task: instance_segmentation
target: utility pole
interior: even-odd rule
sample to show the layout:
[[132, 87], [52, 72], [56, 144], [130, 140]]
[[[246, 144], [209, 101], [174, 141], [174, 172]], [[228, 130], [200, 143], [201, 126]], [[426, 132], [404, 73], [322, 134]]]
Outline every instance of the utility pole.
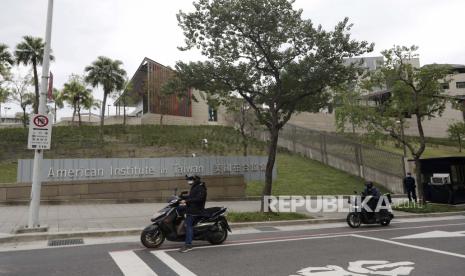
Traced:
[[[49, 73], [51, 42], [51, 35], [53, 11], [53, 0], [48, 0], [47, 21], [46, 26], [45, 43], [42, 67], [41, 87], [40, 92], [38, 114], [46, 115], [46, 99], [48, 87]], [[37, 150], [36, 148], [34, 157], [32, 182], [31, 193], [31, 197], [29, 211], [28, 225], [27, 227], [31, 229], [40, 227], [39, 220], [39, 214], [41, 191], [41, 180], [40, 175], [41, 169], [41, 165], [43, 158], [43, 150]]]

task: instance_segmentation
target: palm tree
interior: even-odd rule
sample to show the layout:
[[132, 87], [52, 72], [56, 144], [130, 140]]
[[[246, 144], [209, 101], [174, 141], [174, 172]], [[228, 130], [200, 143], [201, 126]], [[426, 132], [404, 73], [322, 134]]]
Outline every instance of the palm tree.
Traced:
[[0, 43], [0, 76], [4, 77], [5, 78], [7, 74], [10, 67], [11, 66], [14, 64], [14, 60], [11, 54], [8, 50], [8, 46]]
[[[39, 92], [39, 83], [37, 70], [37, 66], [42, 64], [45, 44], [41, 37], [23, 36], [23, 42], [19, 43], [16, 47], [15, 53], [16, 59], [17, 64], [23, 64], [27, 66], [32, 63], [34, 78], [35, 94], [34, 109], [34, 113], [38, 114]], [[50, 60], [54, 60], [54, 56], [50, 55]]]
[[85, 107], [90, 100], [88, 99], [92, 97], [91, 90], [87, 88], [81, 78], [80, 76], [72, 75], [67, 83], [64, 84], [64, 86], [61, 97], [65, 101], [73, 107], [73, 112], [72, 123], [77, 113], [78, 114], [79, 126], [81, 126], [81, 105]]
[[103, 137], [103, 130], [105, 110], [107, 96], [113, 92], [122, 90], [124, 87], [126, 74], [125, 70], [121, 68], [122, 62], [118, 60], [113, 60], [107, 57], [99, 56], [93, 63], [85, 68], [85, 72], [87, 72], [86, 81], [94, 87], [101, 85], [103, 88], [104, 93], [101, 111], [100, 126], [100, 130], [101, 140]]
[[54, 106], [53, 110], [54, 118], [54, 123], [56, 123], [57, 119], [57, 108], [61, 110], [64, 106], [64, 102], [62, 94], [58, 89], [54, 88], [53, 87], [52, 95], [52, 99]]

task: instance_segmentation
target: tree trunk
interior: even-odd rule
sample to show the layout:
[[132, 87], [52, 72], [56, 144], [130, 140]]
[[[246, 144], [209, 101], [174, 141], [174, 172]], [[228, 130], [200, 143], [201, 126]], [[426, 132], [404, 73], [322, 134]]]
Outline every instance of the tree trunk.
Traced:
[[100, 126], [100, 140], [103, 141], [103, 132], [104, 122], [105, 110], [107, 95], [108, 95], [107, 91], [104, 91], [104, 93], [102, 105], [101, 111]]
[[421, 118], [418, 115], [419, 111], [417, 110], [416, 114], [417, 127], [418, 127], [420, 142], [420, 147], [416, 153], [414, 155], [413, 153], [417, 172], [416, 173], [417, 178], [418, 196], [420, 202], [424, 202], [423, 193], [423, 182], [421, 181], [421, 177], [420, 164], [419, 160], [425, 149], [426, 142], [425, 141], [424, 130], [423, 130]]
[[419, 157], [414, 157], [415, 167], [415, 171], [418, 194], [417, 192], [418, 203], [425, 203], [424, 198], [424, 187], [423, 182], [421, 176], [421, 166], [420, 162]]
[[459, 148], [459, 152], [462, 152], [462, 148], [461, 139], [460, 135], [458, 136]]
[[74, 126], [74, 122], [77, 108], [76, 109], [76, 105], [74, 102], [73, 107], [73, 109], [72, 122]]
[[78, 120], [79, 128], [82, 124], [81, 117], [81, 111], [80, 113], [81, 108], [79, 102], [78, 104], [78, 108], [77, 106], [78, 110], [77, 108], [78, 116]]
[[54, 101], [54, 122], [56, 125], [57, 117], [57, 108], [56, 101]]
[[27, 122], [26, 111], [26, 107], [21, 108], [23, 109], [23, 124], [24, 128], [27, 128]]
[[126, 101], [124, 97], [123, 99], [123, 126], [127, 125], [126, 124]]
[[32, 62], [33, 64], [34, 84], [35, 88], [35, 95], [34, 112], [36, 114], [38, 114], [39, 100], [40, 97], [39, 92], [38, 76], [37, 69], [37, 63], [35, 59], [34, 58]]
[[279, 129], [278, 128], [277, 130], [275, 126], [273, 126], [274, 128], [269, 129], [270, 133], [270, 140], [268, 146], [268, 159], [266, 167], [265, 176], [265, 184], [262, 195], [260, 211], [264, 213], [264, 196], [270, 196], [272, 191], [273, 171], [274, 166], [276, 157], [277, 146], [278, 142]]
[[248, 152], [248, 138], [245, 132], [244, 126], [242, 123], [240, 126], [240, 131], [242, 138], [243, 152], [243, 156], [247, 156]]

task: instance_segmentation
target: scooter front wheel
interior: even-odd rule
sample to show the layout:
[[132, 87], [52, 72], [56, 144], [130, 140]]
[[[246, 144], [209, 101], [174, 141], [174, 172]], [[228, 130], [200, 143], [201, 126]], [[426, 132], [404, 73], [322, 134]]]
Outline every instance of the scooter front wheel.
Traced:
[[361, 218], [359, 214], [353, 213], [349, 213], [346, 220], [348, 224], [351, 228], [356, 228], [360, 227], [361, 223]]
[[146, 230], [142, 231], [140, 239], [142, 244], [146, 247], [149, 248], [157, 248], [161, 246], [165, 239], [163, 232], [159, 230], [158, 228], [154, 230]]

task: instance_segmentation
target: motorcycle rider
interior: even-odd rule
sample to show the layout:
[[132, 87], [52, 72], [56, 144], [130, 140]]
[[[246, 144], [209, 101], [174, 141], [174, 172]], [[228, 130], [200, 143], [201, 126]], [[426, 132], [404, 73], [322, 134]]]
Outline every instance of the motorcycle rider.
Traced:
[[201, 216], [204, 209], [207, 195], [207, 190], [204, 182], [202, 182], [200, 177], [196, 175], [189, 177], [186, 176], [188, 183], [191, 187], [188, 196], [180, 196], [183, 200], [179, 203], [185, 208], [186, 217], [185, 221], [186, 233], [185, 244], [179, 251], [184, 253], [192, 250], [193, 230], [193, 226], [197, 217]]
[[372, 210], [372, 215], [375, 210], [377, 206], [378, 201], [380, 198], [381, 194], [377, 188], [375, 186], [374, 188], [373, 182], [369, 181], [368, 180], [365, 184], [365, 189], [363, 193], [364, 196], [371, 196], [367, 204], [370, 209]]

